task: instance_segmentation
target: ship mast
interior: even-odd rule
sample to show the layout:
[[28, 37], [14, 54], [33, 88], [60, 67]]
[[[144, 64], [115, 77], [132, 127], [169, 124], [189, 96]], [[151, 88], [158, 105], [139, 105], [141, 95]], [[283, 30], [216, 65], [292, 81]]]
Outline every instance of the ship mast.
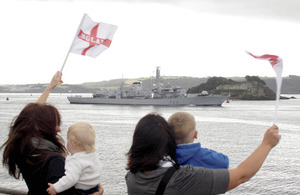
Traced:
[[124, 89], [123, 78], [123, 74], [122, 74], [121, 87], [120, 86], [121, 94], [121, 98], [123, 98]]
[[158, 65], [156, 68], [156, 84], [158, 88], [159, 91], [161, 88], [161, 79], [160, 72], [160, 68]]

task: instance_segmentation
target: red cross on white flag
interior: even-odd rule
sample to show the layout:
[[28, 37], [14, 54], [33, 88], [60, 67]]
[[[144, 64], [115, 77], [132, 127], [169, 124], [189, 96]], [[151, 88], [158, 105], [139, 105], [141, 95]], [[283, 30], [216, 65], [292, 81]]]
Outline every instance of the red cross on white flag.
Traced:
[[281, 58], [279, 56], [266, 54], [264, 55], [258, 56], [251, 54], [253, 53], [247, 52], [248, 54], [257, 59], [259, 59], [268, 60], [271, 64], [273, 68], [276, 73], [276, 82], [277, 86], [276, 95], [276, 106], [275, 119], [274, 124], [276, 124], [277, 120], [278, 105], [279, 103], [280, 93], [281, 89], [282, 79], [283, 63]]
[[99, 55], [106, 49], [110, 46], [113, 36], [117, 28], [117, 26], [100, 22], [101, 23], [99, 23], [92, 21], [90, 17], [86, 14], [84, 14], [84, 15], [81, 22], [74, 39], [69, 52], [92, 57], [96, 57]]

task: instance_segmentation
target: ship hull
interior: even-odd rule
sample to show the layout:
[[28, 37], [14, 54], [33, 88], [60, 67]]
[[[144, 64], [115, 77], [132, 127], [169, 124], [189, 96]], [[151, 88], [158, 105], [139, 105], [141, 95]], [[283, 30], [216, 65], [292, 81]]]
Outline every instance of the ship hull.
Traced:
[[124, 98], [119, 99], [109, 98], [104, 98], [82, 97], [68, 97], [69, 102], [72, 104], [97, 104], [118, 105], [135, 105], [168, 106], [185, 106], [189, 105], [198, 106], [221, 106], [224, 101], [228, 99], [228, 96], [216, 96], [211, 95], [207, 96], [189, 97], [180, 98], [176, 98], [154, 99], [128, 99]]

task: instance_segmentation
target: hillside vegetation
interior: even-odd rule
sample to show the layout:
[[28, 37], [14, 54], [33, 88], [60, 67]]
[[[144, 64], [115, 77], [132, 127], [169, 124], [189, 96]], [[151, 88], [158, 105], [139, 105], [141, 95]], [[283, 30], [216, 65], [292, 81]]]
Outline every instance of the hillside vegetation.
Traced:
[[230, 95], [231, 99], [254, 100], [273, 100], [276, 98], [276, 94], [269, 88], [263, 80], [256, 76], [246, 76], [245, 81], [239, 82], [231, 80], [233, 79], [228, 79], [221, 77], [213, 77], [209, 79], [206, 83], [203, 83], [195, 87], [190, 88], [186, 93], [199, 93], [203, 91], [207, 91], [211, 94], [224, 95]]
[[[167, 84], [180, 86], [188, 90], [190, 93], [195, 92], [196, 89], [202, 90], [209, 91], [213, 93], [220, 93], [212, 90], [221, 84], [224, 85], [236, 84], [236, 81], [240, 83], [246, 81], [246, 77], [239, 77], [229, 78], [217, 77], [218, 79], [211, 79], [216, 77], [207, 78], [188, 77], [164, 76], [162, 78], [165, 85]], [[67, 84], [63, 84], [54, 89], [53, 93], [92, 93], [99, 89], [118, 89], [123, 81], [125, 87], [129, 87], [133, 81], [142, 81], [144, 89], [150, 89], [153, 82], [153, 78], [137, 78], [135, 79], [115, 79], [107, 81], [96, 82], [79, 84], [73, 85]], [[28, 84], [24, 85], [0, 85], [0, 93], [41, 93], [45, 88], [48, 84]], [[291, 75], [288, 77], [284, 77], [282, 84], [282, 94], [300, 94], [300, 76]], [[271, 77], [262, 77], [261, 80], [265, 82], [266, 86], [270, 88], [272, 91], [276, 91], [276, 83], [275, 78]], [[208, 82], [206, 85], [200, 85], [205, 83]]]

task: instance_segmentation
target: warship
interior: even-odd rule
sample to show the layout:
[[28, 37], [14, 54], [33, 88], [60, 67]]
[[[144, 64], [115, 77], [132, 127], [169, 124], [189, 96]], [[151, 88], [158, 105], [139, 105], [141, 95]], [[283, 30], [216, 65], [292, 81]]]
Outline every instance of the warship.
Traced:
[[156, 67], [156, 76], [151, 89], [143, 89], [142, 82], [138, 81], [133, 83], [129, 89], [125, 89], [122, 81], [120, 88], [115, 90], [105, 90], [105, 89], [96, 91], [91, 97], [84, 97], [79, 95], [71, 96], [67, 97], [71, 104], [96, 104], [119, 105], [138, 105], [161, 106], [221, 106], [223, 102], [229, 98], [229, 96], [217, 95], [211, 95], [206, 91], [202, 91], [201, 93], [193, 94], [187, 94], [185, 89], [178, 86], [171, 86], [168, 84], [165, 88], [162, 83], [162, 79], [160, 75], [160, 67]]

